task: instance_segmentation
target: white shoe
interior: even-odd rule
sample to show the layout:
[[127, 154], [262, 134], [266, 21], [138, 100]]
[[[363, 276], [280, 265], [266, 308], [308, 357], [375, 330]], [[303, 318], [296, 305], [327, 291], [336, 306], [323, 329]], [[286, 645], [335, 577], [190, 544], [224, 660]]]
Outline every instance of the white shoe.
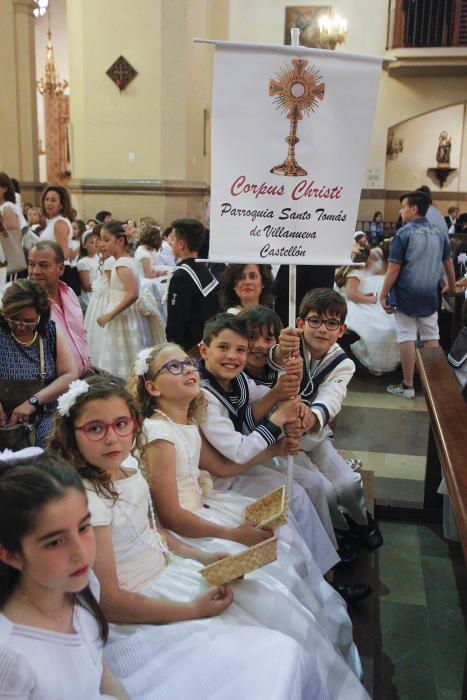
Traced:
[[400, 396], [407, 399], [415, 399], [415, 391], [413, 387], [409, 388], [405, 387], [402, 383], [398, 385], [390, 385], [386, 387], [387, 392], [394, 395]]

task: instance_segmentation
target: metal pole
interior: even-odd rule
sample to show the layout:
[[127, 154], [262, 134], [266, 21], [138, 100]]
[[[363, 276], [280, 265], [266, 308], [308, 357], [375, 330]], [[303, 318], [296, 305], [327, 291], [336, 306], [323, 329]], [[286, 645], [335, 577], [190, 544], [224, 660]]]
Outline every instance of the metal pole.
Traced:
[[[290, 327], [295, 327], [296, 303], [296, 265], [291, 264], [289, 267], [289, 316], [288, 321]], [[292, 455], [288, 455], [287, 460], [287, 494], [290, 500], [292, 496], [293, 479], [294, 469], [294, 459]], [[291, 46], [299, 46], [299, 41], [300, 29], [295, 27], [291, 29]]]

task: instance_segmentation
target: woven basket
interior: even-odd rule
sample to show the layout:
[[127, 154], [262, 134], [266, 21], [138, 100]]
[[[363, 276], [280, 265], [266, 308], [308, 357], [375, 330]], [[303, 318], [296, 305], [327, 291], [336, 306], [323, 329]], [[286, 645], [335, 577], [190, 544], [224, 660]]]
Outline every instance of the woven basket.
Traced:
[[254, 527], [274, 530], [287, 523], [288, 519], [288, 500], [285, 494], [285, 486], [281, 486], [246, 507], [243, 516], [243, 521], [251, 523]]
[[234, 580], [271, 562], [277, 560], [277, 538], [274, 537], [248, 548], [236, 555], [232, 555], [207, 566], [199, 572], [204, 576], [210, 585], [222, 585]]

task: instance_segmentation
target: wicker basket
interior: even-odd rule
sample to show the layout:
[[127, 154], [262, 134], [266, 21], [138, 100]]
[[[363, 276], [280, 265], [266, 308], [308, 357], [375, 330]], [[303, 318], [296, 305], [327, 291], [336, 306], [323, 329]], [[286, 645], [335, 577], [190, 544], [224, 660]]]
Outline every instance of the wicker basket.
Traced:
[[222, 585], [234, 580], [271, 562], [277, 560], [277, 538], [274, 537], [246, 549], [238, 554], [227, 557], [205, 567], [200, 572], [210, 585]]
[[288, 502], [285, 493], [285, 486], [281, 486], [248, 506], [244, 509], [243, 520], [258, 528], [266, 528], [274, 530], [287, 523], [288, 519]]

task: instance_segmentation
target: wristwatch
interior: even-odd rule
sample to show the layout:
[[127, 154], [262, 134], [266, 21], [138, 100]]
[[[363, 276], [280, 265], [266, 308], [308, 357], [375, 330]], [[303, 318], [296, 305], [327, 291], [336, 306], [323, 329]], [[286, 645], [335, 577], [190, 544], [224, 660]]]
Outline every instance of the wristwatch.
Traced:
[[34, 395], [28, 398], [28, 402], [37, 410], [40, 406], [40, 404], [39, 400], [37, 396]]

